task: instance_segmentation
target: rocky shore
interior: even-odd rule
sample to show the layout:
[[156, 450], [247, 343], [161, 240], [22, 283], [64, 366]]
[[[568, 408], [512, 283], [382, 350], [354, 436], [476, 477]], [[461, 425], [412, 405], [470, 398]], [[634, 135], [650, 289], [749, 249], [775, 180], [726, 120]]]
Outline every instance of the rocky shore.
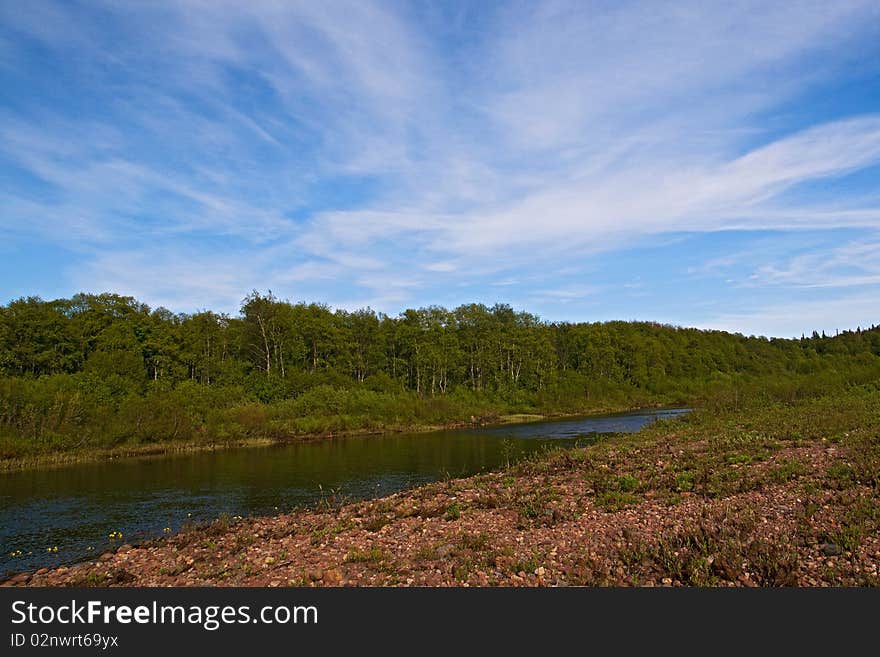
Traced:
[[[589, 447], [545, 454], [504, 471], [442, 482], [363, 503], [326, 502], [321, 507], [273, 517], [222, 519], [140, 546], [123, 546], [90, 562], [12, 576], [3, 585], [46, 586], [595, 586], [876, 586], [880, 580], [880, 502], [878, 495], [880, 447], [875, 419], [863, 422], [857, 412], [821, 421], [809, 431], [800, 426], [807, 414], [834, 409], [831, 401], [826, 409], [795, 407], [765, 410], [761, 416], [699, 414], [686, 420], [667, 421], [639, 434], [617, 437]], [[763, 417], [765, 429], [753, 430]]]

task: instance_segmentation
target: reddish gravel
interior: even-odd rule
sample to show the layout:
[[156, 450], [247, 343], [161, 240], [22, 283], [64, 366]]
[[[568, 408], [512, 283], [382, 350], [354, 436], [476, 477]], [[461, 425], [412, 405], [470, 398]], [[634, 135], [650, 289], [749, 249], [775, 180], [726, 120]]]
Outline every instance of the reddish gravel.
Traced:
[[641, 444], [631, 438], [547, 457], [508, 471], [439, 483], [381, 499], [285, 515], [213, 523], [138, 547], [125, 546], [94, 561], [14, 576], [3, 585], [54, 586], [391, 586], [564, 586], [569, 585], [856, 586], [877, 585], [880, 563], [877, 490], [857, 482], [840, 487], [825, 475], [833, 464], [846, 462], [848, 451], [822, 441], [785, 446], [752, 463], [707, 461], [711, 466], [695, 469], [694, 492], [685, 491], [680, 466], [711, 454], [708, 441], [679, 439], [671, 434]]

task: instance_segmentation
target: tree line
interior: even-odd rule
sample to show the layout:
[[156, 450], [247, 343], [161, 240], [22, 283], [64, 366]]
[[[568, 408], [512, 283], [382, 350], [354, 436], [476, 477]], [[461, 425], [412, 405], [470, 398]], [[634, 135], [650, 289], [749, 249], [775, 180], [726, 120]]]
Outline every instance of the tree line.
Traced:
[[[453, 309], [432, 306], [407, 310], [393, 317], [366, 308], [357, 311], [335, 310], [321, 303], [293, 303], [256, 290], [243, 299], [238, 316], [208, 311], [185, 314], [148, 306], [131, 297], [114, 294], [78, 294], [68, 299], [20, 298], [0, 307], [0, 431], [18, 441], [53, 434], [37, 416], [41, 414], [64, 414], [57, 405], [90, 407], [78, 426], [99, 411], [119, 416], [127, 400], [178, 396], [191, 431], [208, 425], [205, 413], [192, 411], [192, 398], [213, 398], [205, 407], [242, 408], [255, 404], [271, 405], [314, 398], [302, 412], [310, 416], [348, 416], [352, 399], [372, 399], [376, 409], [360, 408], [356, 425], [372, 414], [391, 413], [387, 421], [417, 422], [423, 420], [413, 408], [435, 408], [434, 420], [475, 410], [575, 410], [647, 400], [690, 399], [712, 386], [747, 381], [778, 381], [807, 377], [865, 378], [880, 365], [880, 329], [859, 328], [831, 337], [816, 333], [797, 339], [773, 339], [643, 322], [552, 323], [506, 305], [465, 304]], [[381, 412], [380, 396], [395, 397], [402, 406]], [[138, 439], [163, 440], [162, 428]]]

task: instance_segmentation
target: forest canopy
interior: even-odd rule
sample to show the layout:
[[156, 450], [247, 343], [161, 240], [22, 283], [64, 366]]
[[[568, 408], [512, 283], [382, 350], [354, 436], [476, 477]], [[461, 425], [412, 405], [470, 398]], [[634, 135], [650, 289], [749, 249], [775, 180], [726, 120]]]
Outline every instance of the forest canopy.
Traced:
[[243, 300], [237, 317], [208, 311], [182, 315], [115, 294], [78, 294], [69, 299], [20, 298], [0, 307], [0, 444], [3, 457], [84, 447], [183, 440], [235, 440], [252, 436], [282, 437], [310, 433], [434, 424], [513, 412], [563, 413], [613, 409], [652, 403], [693, 403], [717, 396], [732, 397], [751, 391], [794, 397], [816, 387], [875, 381], [880, 371], [880, 329], [858, 328], [833, 337], [815, 333], [800, 339], [773, 339], [643, 322], [552, 323], [506, 305], [469, 304], [450, 309], [435, 306], [406, 310], [394, 318], [367, 308], [355, 311], [336, 310], [319, 303], [292, 303], [255, 290]]

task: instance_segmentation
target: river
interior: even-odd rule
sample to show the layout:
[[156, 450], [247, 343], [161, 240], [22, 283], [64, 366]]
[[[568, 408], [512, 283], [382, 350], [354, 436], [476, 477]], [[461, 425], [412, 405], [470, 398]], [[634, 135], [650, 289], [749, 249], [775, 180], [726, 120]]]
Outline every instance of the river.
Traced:
[[[381, 496], [448, 477], [461, 477], [493, 469], [549, 447], [591, 443], [602, 433], [637, 431], [653, 420], [681, 415], [688, 409], [644, 409], [627, 413], [414, 434], [392, 434], [311, 441], [260, 448], [241, 448], [159, 457], [125, 459], [0, 474], [0, 573], [33, 569], [82, 559], [124, 542], [131, 543], [177, 531], [185, 523], [212, 520], [225, 513], [230, 516], [280, 513], [334, 496], [355, 500]], [[109, 537], [119, 531], [121, 538]]]

